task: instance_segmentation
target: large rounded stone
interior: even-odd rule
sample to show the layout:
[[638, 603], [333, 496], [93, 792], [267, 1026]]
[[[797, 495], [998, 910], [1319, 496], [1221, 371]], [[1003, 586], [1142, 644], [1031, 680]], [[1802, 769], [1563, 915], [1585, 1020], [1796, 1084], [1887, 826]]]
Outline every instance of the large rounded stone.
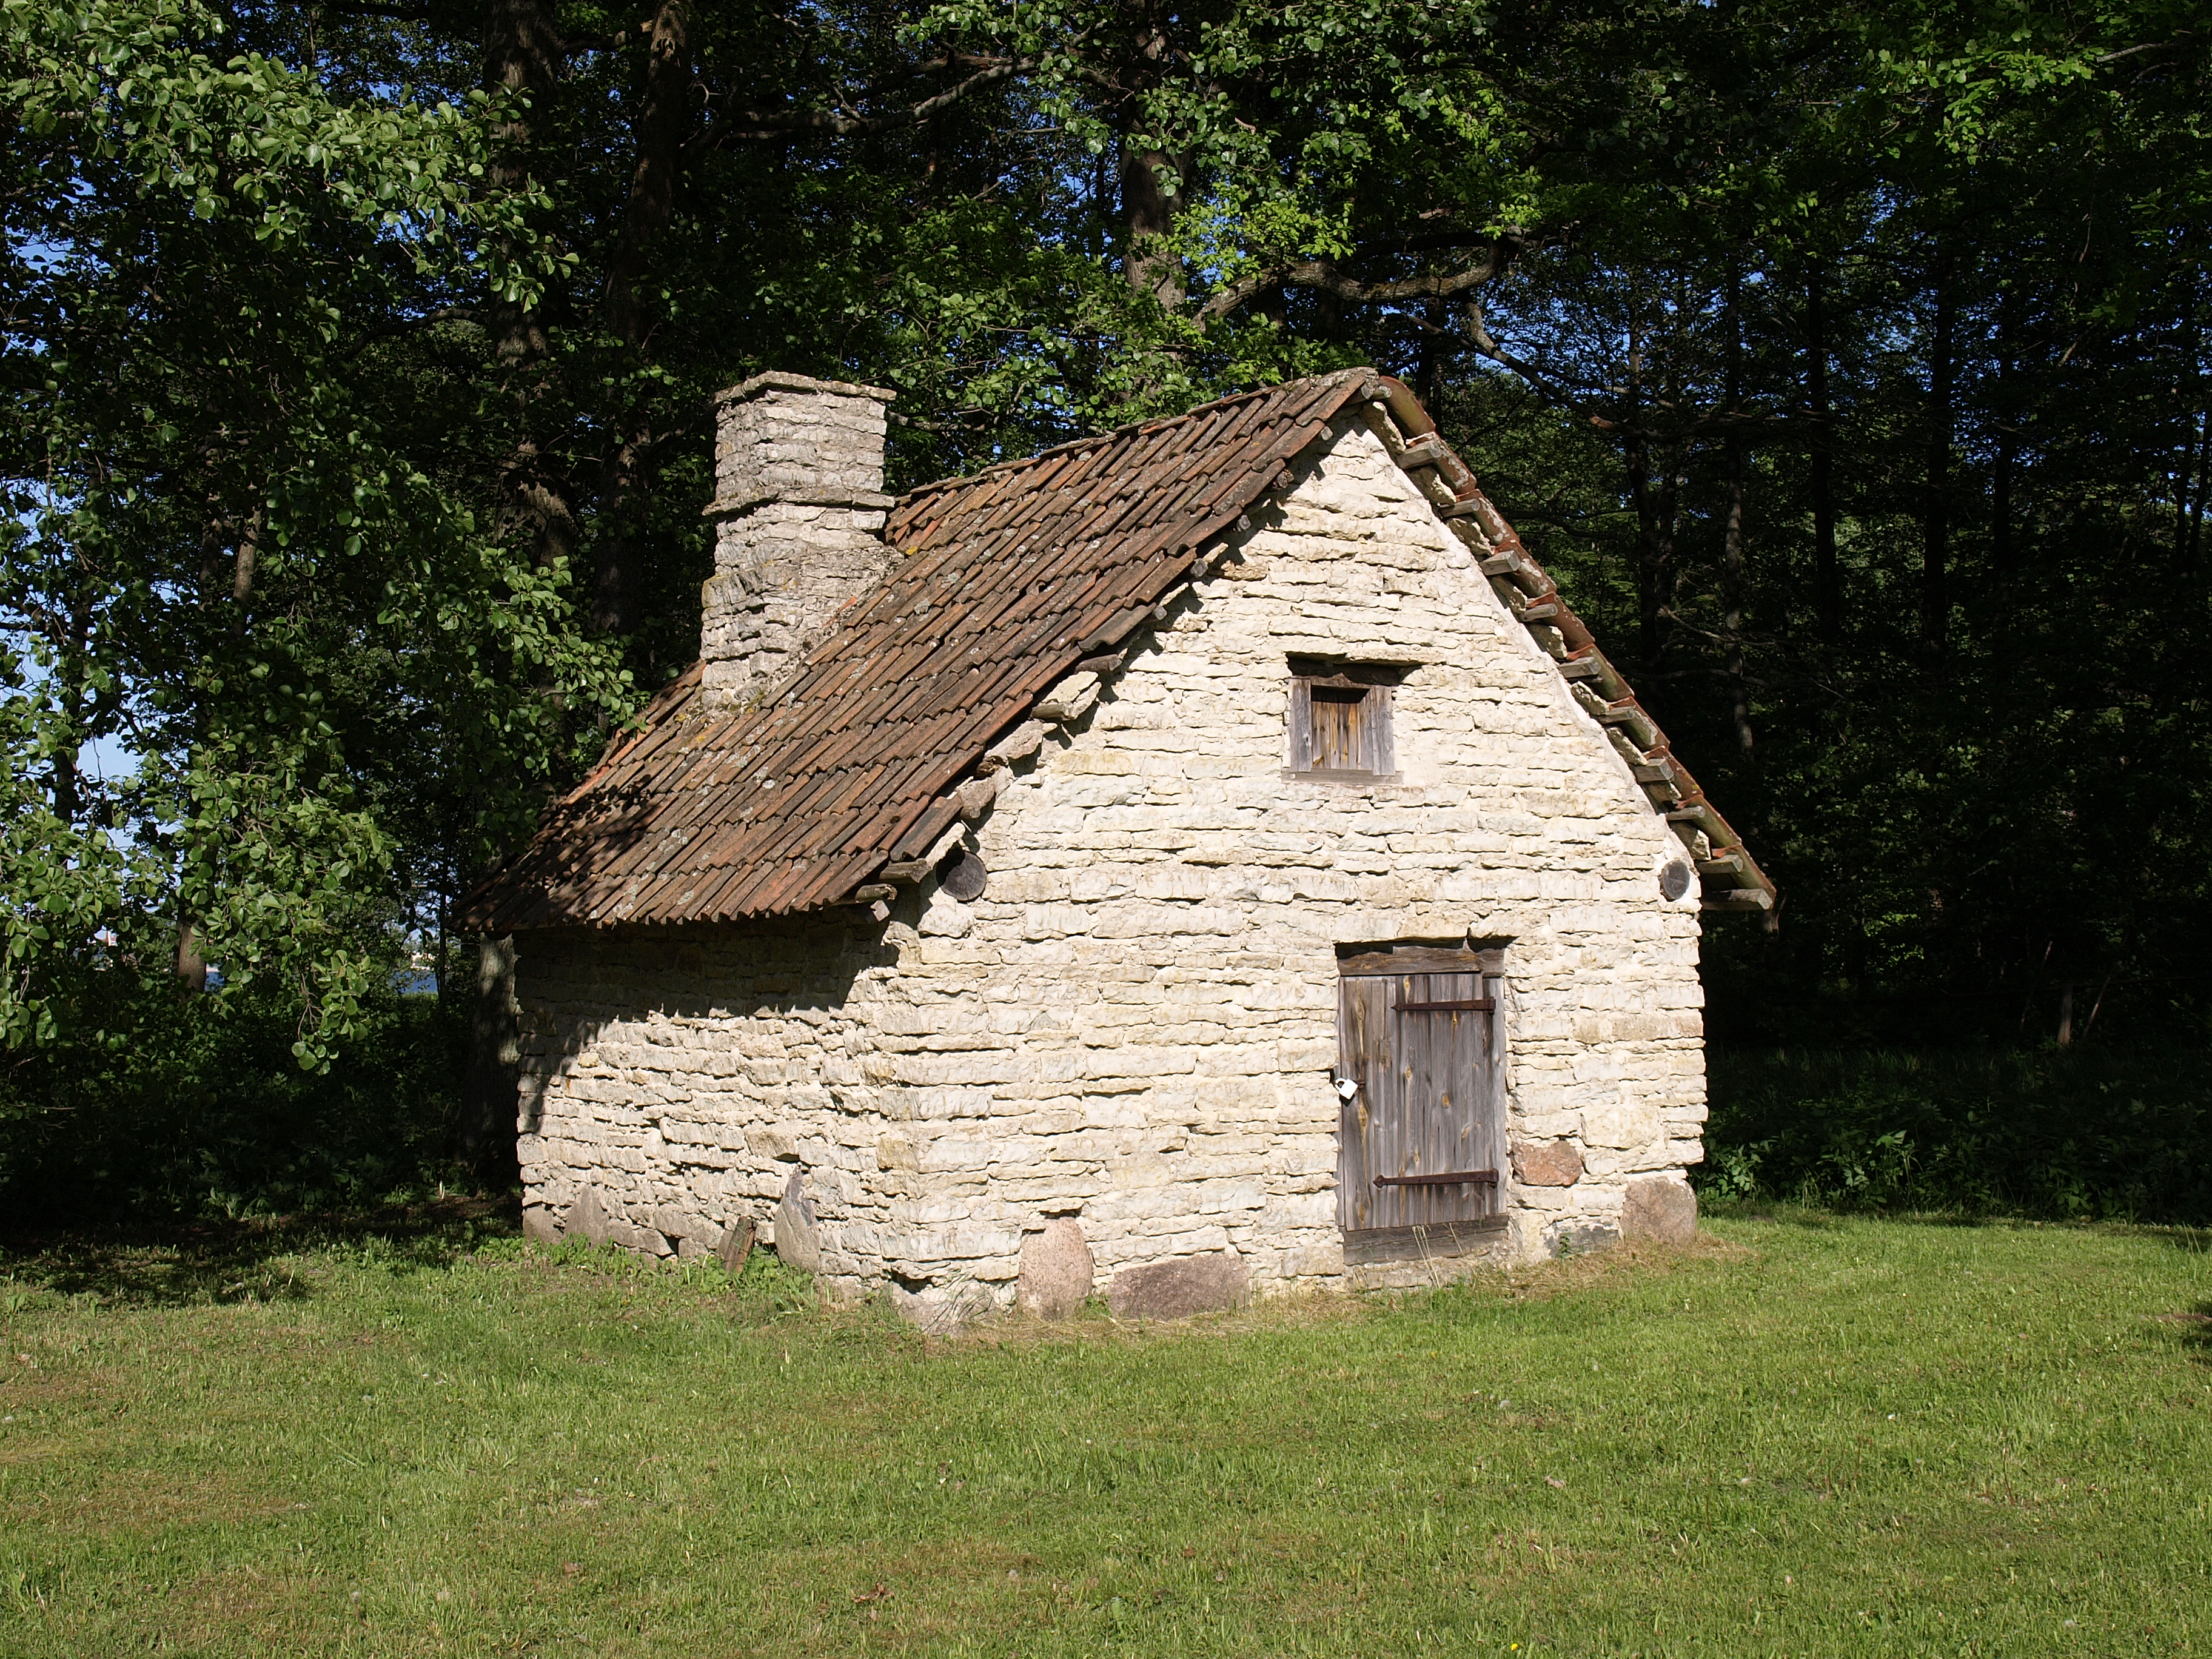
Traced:
[[1115, 1317], [1132, 1319], [1170, 1319], [1239, 1305], [1247, 1298], [1248, 1271], [1243, 1259], [1232, 1252], [1173, 1259], [1122, 1270], [1114, 1277], [1108, 1298]]
[[1695, 1193], [1686, 1182], [1662, 1176], [1648, 1176], [1629, 1182], [1620, 1224], [1623, 1237], [1677, 1243], [1688, 1242], [1695, 1233], [1698, 1209]]
[[1096, 1262], [1076, 1220], [1061, 1217], [1048, 1222], [1042, 1231], [1024, 1237], [1020, 1251], [1017, 1298], [1022, 1311], [1045, 1319], [1065, 1319], [1079, 1312], [1092, 1291]]

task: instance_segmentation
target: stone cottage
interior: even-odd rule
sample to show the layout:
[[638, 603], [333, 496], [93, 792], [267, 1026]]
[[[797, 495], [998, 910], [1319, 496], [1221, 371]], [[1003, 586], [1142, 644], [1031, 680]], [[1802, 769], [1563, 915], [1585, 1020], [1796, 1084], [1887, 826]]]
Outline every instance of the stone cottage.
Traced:
[[1121, 1312], [1175, 1312], [1291, 1286], [1419, 1281], [1465, 1265], [1688, 1231], [1704, 1111], [1699, 912], [1771, 908], [1772, 887], [1617, 672], [1401, 382], [1356, 369], [1241, 396], [890, 498], [882, 493], [886, 391], [769, 374], [725, 393], [719, 410], [717, 573], [706, 586], [702, 661], [663, 693], [469, 907], [468, 926], [517, 939], [526, 1227], [541, 1240], [577, 1231], [653, 1255], [704, 1253], [757, 1235], [842, 1295], [886, 1290], [910, 1315], [935, 1321], [1018, 1304], [1054, 1314], [1099, 1293]]

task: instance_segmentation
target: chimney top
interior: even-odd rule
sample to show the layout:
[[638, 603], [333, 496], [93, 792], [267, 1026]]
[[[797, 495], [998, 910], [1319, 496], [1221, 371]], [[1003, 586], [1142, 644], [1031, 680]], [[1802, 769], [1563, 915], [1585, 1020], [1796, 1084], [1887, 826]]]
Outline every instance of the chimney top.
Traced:
[[705, 510], [709, 518], [725, 519], [766, 502], [882, 509], [893, 500], [883, 492], [886, 405], [898, 395], [894, 391], [773, 371], [756, 375], [717, 395], [716, 497]]
[[765, 390], [870, 398], [884, 404], [893, 402], [899, 394], [894, 390], [846, 382], [822, 380], [781, 371], [766, 371], [716, 394], [714, 401], [719, 405], [743, 400]]
[[716, 402], [716, 498], [706, 512], [717, 521], [715, 574], [703, 586], [701, 647], [703, 701], [708, 708], [737, 708], [767, 691], [797, 666], [844, 604], [879, 581], [892, 556], [881, 535], [891, 497], [883, 490], [888, 404], [897, 394], [884, 389], [773, 372], [758, 374], [720, 394]]

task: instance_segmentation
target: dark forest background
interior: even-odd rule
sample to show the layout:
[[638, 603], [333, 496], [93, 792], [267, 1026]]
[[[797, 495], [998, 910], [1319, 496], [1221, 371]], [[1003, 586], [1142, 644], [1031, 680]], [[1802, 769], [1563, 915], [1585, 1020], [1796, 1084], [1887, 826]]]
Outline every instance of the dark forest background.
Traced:
[[345, 1205], [500, 1172], [496, 1056], [471, 1055], [471, 1016], [497, 952], [447, 927], [454, 903], [630, 714], [696, 654], [714, 391], [770, 366], [894, 386], [895, 488], [1277, 379], [1363, 362], [1406, 377], [1622, 666], [1782, 890], [1774, 918], [1712, 917], [1705, 948], [1716, 1107], [1707, 1191], [1891, 1205], [2203, 1218], [2207, 1191], [2207, 702], [2211, 32], [2190, 4], [1586, 3], [1494, 9], [1468, 0], [754, 5], [495, 0], [214, 7], [174, 0], [0, 1], [5, 433], [0, 434], [0, 1178], [19, 1213], [60, 1218]]

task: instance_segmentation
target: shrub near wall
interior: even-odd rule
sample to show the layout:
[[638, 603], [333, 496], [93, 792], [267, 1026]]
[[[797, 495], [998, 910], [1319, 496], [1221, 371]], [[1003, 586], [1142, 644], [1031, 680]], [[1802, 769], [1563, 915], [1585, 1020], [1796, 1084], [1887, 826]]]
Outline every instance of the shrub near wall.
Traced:
[[465, 1020], [441, 1012], [435, 997], [383, 993], [366, 1006], [358, 1030], [326, 1073], [303, 1073], [292, 1054], [298, 1011], [270, 1000], [180, 1000], [164, 986], [108, 1012], [128, 1041], [34, 1052], [0, 1073], [0, 1201], [7, 1230], [341, 1209], [432, 1192], [440, 1180], [465, 1180], [450, 1152], [466, 1034]]
[[1708, 1198], [1783, 1198], [1842, 1208], [2197, 1223], [2212, 1220], [2212, 1056], [2201, 1050], [2063, 1051], [1715, 1050], [1709, 1054], [1711, 1099], [1707, 1158], [1696, 1182]]

